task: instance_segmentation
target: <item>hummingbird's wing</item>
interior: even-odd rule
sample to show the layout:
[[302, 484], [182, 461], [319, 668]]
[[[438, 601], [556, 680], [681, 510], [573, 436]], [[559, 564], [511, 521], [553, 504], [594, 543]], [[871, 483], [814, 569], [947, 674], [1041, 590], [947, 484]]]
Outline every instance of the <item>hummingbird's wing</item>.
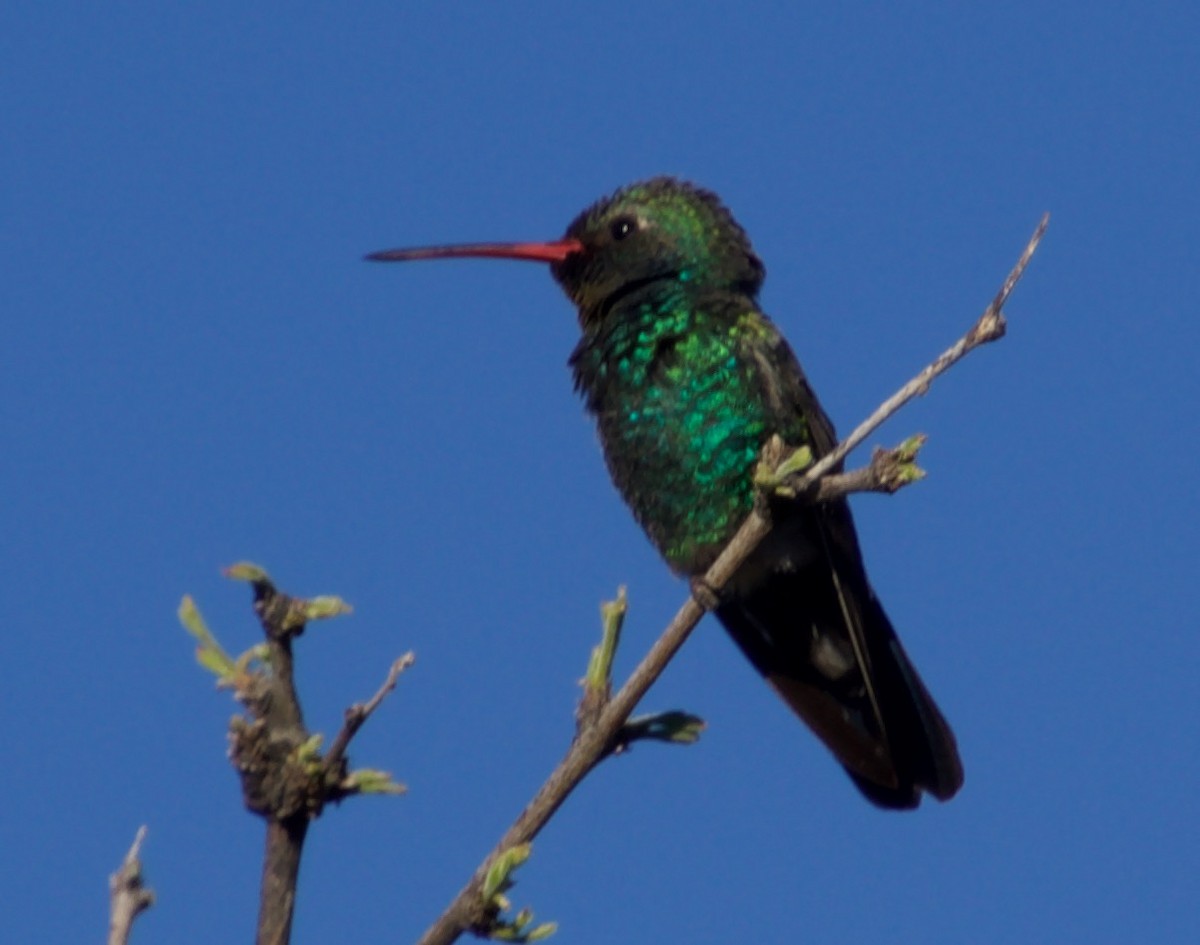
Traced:
[[[953, 734], [904, 651], [884, 611], [869, 585], [848, 504], [842, 501], [802, 507], [779, 505], [775, 528], [739, 572], [717, 615], [744, 653], [791, 708], [814, 730], [869, 799], [886, 808], [909, 808], [918, 805], [922, 789], [945, 801], [959, 790], [963, 776]], [[793, 446], [808, 445], [818, 457], [832, 450], [837, 437], [788, 345], [762, 315], [762, 330], [746, 333], [745, 356], [757, 374], [762, 397], [772, 406], [778, 432]]]

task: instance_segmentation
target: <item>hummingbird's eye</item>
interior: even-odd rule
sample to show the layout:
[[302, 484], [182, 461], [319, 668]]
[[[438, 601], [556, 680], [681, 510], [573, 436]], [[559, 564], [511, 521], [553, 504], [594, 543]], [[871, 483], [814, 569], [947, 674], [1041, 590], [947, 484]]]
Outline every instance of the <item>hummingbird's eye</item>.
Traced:
[[610, 234], [615, 241], [620, 241], [626, 238], [634, 232], [638, 227], [638, 222], [636, 218], [631, 216], [624, 216], [614, 220], [610, 226]]

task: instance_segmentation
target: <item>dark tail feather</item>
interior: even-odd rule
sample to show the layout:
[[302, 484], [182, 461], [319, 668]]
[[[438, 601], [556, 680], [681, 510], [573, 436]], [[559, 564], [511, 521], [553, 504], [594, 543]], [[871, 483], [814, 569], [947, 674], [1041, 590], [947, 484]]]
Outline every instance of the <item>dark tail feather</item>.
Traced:
[[823, 522], [825, 553], [799, 571], [775, 571], [739, 597], [721, 605], [715, 612], [741, 649], [788, 705], [808, 724], [844, 766], [853, 781], [868, 799], [883, 808], [906, 809], [918, 806], [922, 789], [942, 801], [951, 798], [963, 784], [963, 771], [952, 732], [905, 653], [887, 617], [866, 580], [847, 512], [848, 533], [840, 527], [837, 513]]

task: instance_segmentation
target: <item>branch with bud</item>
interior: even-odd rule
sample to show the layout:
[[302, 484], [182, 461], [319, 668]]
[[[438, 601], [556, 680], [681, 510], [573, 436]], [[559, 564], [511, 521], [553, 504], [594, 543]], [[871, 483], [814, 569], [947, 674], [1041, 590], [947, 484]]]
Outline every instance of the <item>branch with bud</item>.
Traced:
[[286, 943], [290, 937], [300, 859], [309, 824], [320, 815], [326, 805], [359, 794], [400, 794], [406, 789], [385, 772], [372, 769], [350, 770], [346, 752], [355, 734], [396, 685], [400, 674], [415, 661], [411, 652], [394, 662], [381, 688], [367, 701], [347, 708], [342, 726], [327, 753], [320, 752], [324, 737], [307, 730], [294, 680], [292, 644], [311, 621], [348, 614], [352, 608], [338, 597], [296, 598], [280, 592], [263, 569], [243, 562], [225, 570], [227, 576], [251, 584], [255, 606], [266, 640], [237, 657], [230, 656], [216, 639], [190, 597], [185, 597], [178, 612], [182, 624], [198, 642], [197, 661], [216, 676], [218, 687], [231, 689], [248, 714], [231, 719], [229, 757], [240, 777], [245, 805], [267, 823], [257, 942]]
[[[606, 611], [604, 641], [592, 659], [577, 717], [577, 732], [564, 758], [454, 899], [420, 939], [418, 945], [449, 945], [467, 930], [488, 936], [489, 897], [485, 896], [494, 867], [519, 849], [527, 857], [528, 847], [553, 814], [594, 766], [636, 737], [682, 741], [693, 740], [704, 723], [684, 713], [630, 720], [631, 713], [751, 552], [771, 530], [770, 516], [756, 507], [703, 577], [693, 580], [691, 595], [617, 693], [609, 696], [611, 664], [625, 611], [623, 591], [614, 604], [621, 614], [611, 631]], [[830, 453], [815, 462], [807, 450], [791, 452], [777, 439], [768, 443], [756, 478], [760, 491], [774, 497], [812, 503], [833, 501], [856, 491], [893, 492], [924, 477], [914, 459], [925, 438], [914, 436], [893, 450], [877, 450], [868, 466], [845, 473], [836, 472], [847, 455], [908, 402], [927, 391], [933, 380], [977, 347], [1003, 337], [1005, 331], [1004, 306], [1037, 247], [1049, 222], [1045, 215], [995, 297], [972, 327], [956, 342], [883, 403]]]

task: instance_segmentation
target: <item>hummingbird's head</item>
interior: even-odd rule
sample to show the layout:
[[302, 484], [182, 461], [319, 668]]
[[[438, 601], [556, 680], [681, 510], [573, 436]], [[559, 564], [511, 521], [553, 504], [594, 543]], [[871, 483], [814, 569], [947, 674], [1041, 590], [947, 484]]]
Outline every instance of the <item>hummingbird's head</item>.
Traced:
[[754, 296], [761, 286], [766, 271], [751, 247], [747, 235], [714, 193], [672, 178], [660, 177], [626, 186], [581, 213], [568, 227], [563, 241], [578, 243], [578, 249], [551, 263], [551, 272], [578, 309], [582, 326], [586, 327], [602, 317], [622, 297], [658, 282], [675, 282], [697, 287], [721, 288]]
[[402, 261], [475, 257], [512, 259], [550, 263], [552, 274], [578, 308], [582, 328], [598, 323], [616, 302], [632, 293], [658, 284], [727, 290], [754, 297], [761, 286], [765, 272], [746, 235], [715, 194], [671, 177], [659, 177], [624, 187], [583, 212], [573, 221], [562, 239], [548, 242], [459, 244], [387, 250], [370, 254], [367, 258], [376, 261]]

